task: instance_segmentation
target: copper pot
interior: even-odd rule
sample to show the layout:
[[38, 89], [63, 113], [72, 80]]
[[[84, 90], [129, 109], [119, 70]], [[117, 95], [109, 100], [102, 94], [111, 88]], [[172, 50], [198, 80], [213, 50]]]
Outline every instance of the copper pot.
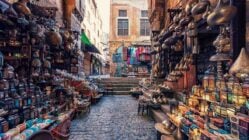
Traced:
[[230, 1], [230, 3], [226, 3], [222, 0], [219, 0], [219, 1], [214, 11], [208, 16], [207, 21], [209, 25], [221, 25], [229, 23], [236, 14], [237, 13], [237, 9], [236, 7], [232, 5], [231, 0]]
[[173, 32], [176, 26], [176, 24], [172, 24], [169, 28], [169, 32]]
[[173, 19], [173, 22], [176, 24], [178, 24], [180, 20], [179, 15], [175, 15]]
[[66, 43], [64, 49], [69, 52], [70, 51], [72, 50], [72, 46], [71, 43]]
[[52, 68], [51, 67], [51, 64], [49, 60], [44, 60], [43, 66], [48, 69]]
[[32, 63], [32, 67], [37, 67], [35, 68], [41, 67], [41, 63], [40, 59], [36, 58], [34, 59], [33, 59]]
[[208, 7], [207, 5], [206, 10], [205, 12], [202, 16], [203, 19], [207, 19], [207, 17], [211, 14], [211, 10], [209, 5]]
[[179, 25], [183, 27], [188, 25], [193, 19], [193, 17], [192, 16], [188, 16], [186, 17], [181, 19], [179, 23]]
[[7, 64], [8, 65], [4, 68], [3, 77], [3, 78], [7, 79], [11, 79], [14, 78], [14, 68], [12, 66]]
[[62, 44], [62, 39], [61, 35], [57, 32], [53, 31], [52, 31], [48, 32], [48, 33], [46, 37], [46, 40], [48, 44], [54, 46], [58, 46]]
[[196, 3], [195, 1], [189, 1], [186, 6], [185, 9], [186, 14], [189, 15], [190, 15], [193, 7]]
[[30, 10], [27, 6], [27, 2], [29, 2], [29, 0], [19, 0], [19, 1], [13, 4], [13, 7], [16, 12], [20, 15], [26, 15], [24, 16], [31, 15], [31, 11]]
[[70, 32], [66, 30], [66, 31], [63, 32], [63, 39], [68, 40], [71, 35]]
[[193, 15], [197, 15], [201, 14], [205, 12], [208, 6], [210, 6], [210, 2], [207, 0], [200, 0], [195, 6], [194, 5], [191, 11], [191, 12]]
[[165, 44], [169, 46], [173, 45], [177, 43], [177, 41], [174, 37], [171, 37], [167, 38], [164, 42]]
[[177, 41], [177, 42], [174, 47], [174, 51], [178, 52], [183, 50], [183, 45], [181, 41]]

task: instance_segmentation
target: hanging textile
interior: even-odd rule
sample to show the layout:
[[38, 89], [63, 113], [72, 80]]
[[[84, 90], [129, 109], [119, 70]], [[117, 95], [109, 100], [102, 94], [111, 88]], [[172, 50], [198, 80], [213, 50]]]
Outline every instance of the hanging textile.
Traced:
[[123, 61], [127, 61], [128, 57], [128, 48], [127, 47], [123, 47], [123, 52], [122, 50], [123, 57]]
[[131, 48], [130, 64], [132, 65], [134, 65], [138, 64], [137, 60], [136, 53], [137, 48]]
[[121, 63], [122, 62], [122, 58], [120, 53], [117, 53], [112, 55], [112, 59], [113, 63]]

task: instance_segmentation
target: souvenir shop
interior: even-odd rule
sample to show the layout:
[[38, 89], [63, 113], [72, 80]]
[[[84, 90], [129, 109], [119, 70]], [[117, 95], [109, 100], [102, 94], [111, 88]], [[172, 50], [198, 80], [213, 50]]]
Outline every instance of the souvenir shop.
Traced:
[[151, 68], [151, 58], [150, 53], [151, 49], [150, 46], [131, 46], [127, 47], [119, 47], [114, 55], [113, 59], [115, 59], [112, 61], [117, 63], [116, 73], [118, 73], [122, 75], [123, 76], [136, 76], [140, 77], [143, 76], [148, 76], [150, 72]]
[[[183, 140], [187, 139], [196, 140], [249, 140], [249, 94], [248, 90], [249, 76], [249, 53], [245, 46], [245, 22], [241, 21], [245, 16], [245, 5], [242, 1], [222, 0], [215, 1], [211, 0], [190, 1], [186, 1], [179, 4], [173, 5], [175, 1], [169, 0], [164, 3], [168, 5], [165, 17], [170, 20], [166, 22], [165, 26], [162, 30], [153, 32], [153, 50], [151, 53], [153, 58], [152, 63], [153, 78], [144, 79], [140, 81], [140, 88], [136, 88], [131, 91], [131, 95], [140, 95], [138, 99], [138, 113], [143, 115], [147, 114], [156, 121], [155, 128], [158, 134], [157, 138], [160, 140]], [[161, 19], [152, 16], [163, 16], [155, 14], [151, 16], [151, 25], [154, 26], [153, 19]], [[161, 7], [154, 10], [159, 12]]]
[[[12, 4], [4, 0], [0, 0], [0, 140], [20, 140], [31, 139], [35, 137], [39, 137], [44, 139], [68, 139], [69, 133], [70, 121], [79, 114], [85, 112], [89, 112], [91, 103], [94, 103], [100, 99], [101, 95], [99, 93], [100, 89], [91, 81], [85, 78], [84, 73], [80, 72], [81, 67], [78, 62], [82, 60], [82, 52], [74, 42], [78, 40], [81, 33], [78, 31], [74, 31], [64, 27], [58, 28], [56, 24], [57, 7], [42, 7], [33, 3], [27, 4], [28, 0], [20, 0]], [[65, 5], [70, 5], [66, 2]], [[65, 6], [65, 9], [69, 8]]]

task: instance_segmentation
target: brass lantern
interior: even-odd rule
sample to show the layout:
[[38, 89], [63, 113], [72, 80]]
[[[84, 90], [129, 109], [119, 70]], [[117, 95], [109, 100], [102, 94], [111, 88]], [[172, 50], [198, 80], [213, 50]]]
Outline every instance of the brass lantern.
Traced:
[[201, 87], [197, 85], [195, 85], [192, 87], [192, 91], [193, 95], [200, 97], [201, 97], [200, 91], [202, 91], [200, 89]]
[[220, 90], [220, 101], [224, 103], [227, 103], [228, 101], [228, 97], [229, 91], [226, 89], [222, 89], [224, 90]]
[[227, 87], [229, 91], [233, 91], [234, 85], [235, 80], [234, 77], [230, 77], [228, 80], [227, 85]]
[[238, 95], [234, 95], [233, 102], [234, 102], [236, 106], [241, 106], [246, 103], [247, 99], [245, 96]]
[[249, 78], [246, 78], [242, 86], [243, 95], [247, 97], [248, 99], [249, 97]]
[[226, 83], [224, 79], [222, 78], [218, 78], [216, 81], [216, 88], [219, 88], [217, 89], [222, 90], [226, 88]]
[[241, 83], [237, 80], [236, 82], [235, 80], [234, 86], [232, 92], [233, 90], [233, 94], [237, 95], [241, 95], [239, 96], [243, 95], [242, 88], [242, 87]]
[[215, 78], [214, 73], [210, 71], [206, 71], [203, 79], [203, 86], [205, 90], [209, 90], [213, 91], [215, 87]]
[[200, 112], [206, 114], [207, 110], [208, 110], [208, 106], [207, 102], [202, 102], [200, 105]]

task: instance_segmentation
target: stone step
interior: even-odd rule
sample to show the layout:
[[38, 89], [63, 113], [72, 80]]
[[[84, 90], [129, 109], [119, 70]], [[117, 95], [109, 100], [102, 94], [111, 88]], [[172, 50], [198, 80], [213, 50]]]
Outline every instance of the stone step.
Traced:
[[113, 91], [129, 91], [134, 87], [112, 87]]
[[108, 94], [113, 95], [130, 95], [130, 92], [128, 91], [111, 91], [109, 92], [108, 93]]
[[99, 80], [96, 80], [96, 82], [105, 82], [103, 83], [110, 82], [133, 82], [137, 83], [141, 80], [139, 79], [103, 79]]
[[110, 85], [104, 84], [97, 84], [101, 87], [137, 87], [140, 85], [136, 84], [108, 84]]
[[139, 84], [139, 82], [133, 81], [104, 81], [100, 82], [96, 82], [96, 83], [101, 84], [103, 83], [104, 84], [112, 83], [113, 84], [119, 83], [120, 84], [130, 84], [128, 83], [133, 84]]

